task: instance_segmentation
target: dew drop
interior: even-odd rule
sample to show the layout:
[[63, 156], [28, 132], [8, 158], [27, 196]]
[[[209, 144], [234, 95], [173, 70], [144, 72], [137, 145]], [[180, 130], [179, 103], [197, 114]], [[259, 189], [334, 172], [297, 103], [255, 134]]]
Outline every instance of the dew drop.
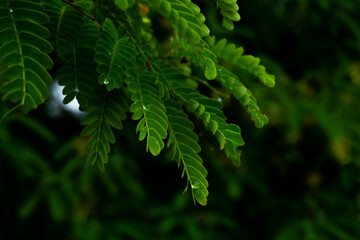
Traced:
[[105, 78], [103, 83], [106, 85], [109, 84], [109, 79], [107, 78]]
[[17, 64], [20, 66], [22, 66], [22, 63], [20, 62]]
[[113, 54], [110, 52], [108, 52], [108, 55], [111, 56]]
[[151, 104], [145, 104], [147, 105], [143, 105], [143, 109], [147, 111], [150, 111], [151, 109]]
[[78, 94], [79, 90], [76, 86], [75, 91], [76, 92], [77, 92]]
[[9, 13], [13, 13], [14, 10], [12, 9], [8, 10], [11, 12]]
[[193, 182], [195, 183], [191, 183], [191, 187], [194, 189], [199, 189], [200, 187], [200, 182], [198, 181]]
[[223, 70], [221, 69], [217, 70], [220, 72]]
[[220, 102], [222, 102], [222, 98], [220, 97], [219, 97], [216, 99]]

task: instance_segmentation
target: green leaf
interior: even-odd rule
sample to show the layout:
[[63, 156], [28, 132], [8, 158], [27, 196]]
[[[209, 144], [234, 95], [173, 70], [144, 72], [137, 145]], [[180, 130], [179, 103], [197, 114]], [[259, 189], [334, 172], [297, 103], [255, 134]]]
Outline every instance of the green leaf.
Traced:
[[227, 69], [223, 69], [219, 75], [217, 79], [225, 88], [227, 88], [240, 103], [242, 106], [248, 113], [253, 121], [254, 121], [257, 128], [261, 128], [268, 123], [268, 119], [266, 115], [261, 113], [259, 106], [257, 105], [257, 101], [249, 89], [246, 88], [243, 83], [241, 83], [237, 76], [233, 74], [229, 71]]
[[271, 87], [275, 87], [275, 76], [267, 73], [265, 67], [260, 65], [260, 59], [250, 55], [243, 55], [244, 49], [241, 47], [237, 48], [234, 44], [227, 44], [226, 39], [223, 39], [216, 44], [213, 49], [217, 57], [223, 59], [228, 62], [232, 63], [253, 75], [259, 78], [262, 83], [266, 86]]
[[178, 162], [183, 164], [185, 174], [190, 185], [194, 201], [195, 200], [203, 206], [207, 204], [207, 197], [209, 193], [207, 189], [208, 185], [206, 178], [207, 174], [207, 170], [204, 168], [202, 158], [197, 154], [202, 150], [198, 143], [198, 136], [194, 132], [194, 124], [189, 120], [187, 115], [183, 111], [180, 104], [174, 101], [168, 101], [166, 104], [169, 126], [169, 142], [168, 147], [171, 147], [173, 158], [175, 158]]
[[[67, 55], [73, 53], [74, 46], [80, 37], [82, 25], [84, 24], [84, 15], [79, 11], [73, 7], [61, 1], [47, 0], [42, 0], [42, 4], [43, 4], [46, 10], [46, 14], [49, 16], [50, 20], [47, 25], [51, 32], [50, 42], [51, 42], [55, 50], [57, 55], [62, 59], [66, 59]], [[86, 12], [93, 7], [93, 3], [90, 1], [82, 0], [75, 3], [81, 9]]]
[[[255, 126], [259, 128], [263, 127], [268, 121], [267, 115], [262, 114], [256, 100], [249, 89], [246, 88], [243, 83], [240, 82], [237, 76], [224, 67], [218, 65], [217, 56], [236, 65], [237, 65], [257, 76], [267, 85], [271, 87], [275, 83], [273, 75], [267, 74], [264, 67], [259, 65], [260, 60], [251, 56], [242, 56], [243, 52], [243, 48], [238, 48], [233, 44], [228, 44], [225, 39], [219, 41], [213, 48], [213, 53], [205, 41], [198, 45], [193, 44], [189, 44], [177, 38], [172, 44], [180, 44], [183, 49], [182, 51], [178, 51], [176, 55], [178, 57], [185, 57], [191, 60], [194, 64], [202, 69], [206, 69], [203, 59], [204, 56], [211, 59], [214, 63], [217, 71], [216, 79], [226, 88], [231, 92], [249, 114], [251, 118], [255, 123]], [[204, 111], [203, 107], [200, 106], [197, 110], [197, 114]], [[190, 99], [187, 107], [192, 108], [190, 105], [196, 104]], [[205, 115], [201, 117], [206, 122], [206, 118], [209, 117]], [[222, 137], [218, 134], [218, 139]]]
[[58, 80], [59, 85], [64, 86], [63, 92], [66, 96], [63, 101], [65, 105], [70, 102], [75, 98], [76, 98], [81, 108], [86, 108], [88, 101], [88, 99], [94, 97], [96, 88], [98, 88], [98, 84], [96, 80], [98, 76], [96, 69], [96, 64], [94, 60], [95, 52], [95, 45], [99, 31], [98, 27], [95, 22], [90, 22], [83, 25], [81, 31], [80, 37], [77, 43], [75, 44], [71, 53], [67, 55], [65, 63], [60, 68], [55, 75]]
[[98, 64], [97, 71], [100, 75], [98, 79], [99, 84], [105, 84], [108, 91], [121, 87], [124, 81], [125, 77], [125, 71], [126, 65], [130, 65], [136, 56], [135, 46], [133, 42], [128, 37], [120, 38], [120, 37], [114, 24], [110, 18], [105, 19], [102, 29], [103, 29], [100, 35], [97, 44], [95, 59], [96, 63]]
[[122, 10], [125, 11], [129, 6], [129, 4], [127, 0], [114, 0], [115, 4]]
[[180, 34], [191, 42], [200, 42], [201, 38], [209, 35], [210, 31], [208, 27], [204, 24], [205, 20], [204, 15], [200, 13], [200, 8], [195, 4], [190, 1], [170, 0], [151, 0], [151, 2], [153, 9], [159, 12], [163, 16], [169, 19], [170, 23]]
[[220, 12], [223, 16], [222, 25], [224, 27], [228, 30], [232, 31], [234, 28], [233, 20], [234, 21], [240, 21], [240, 17], [241, 18], [237, 11], [239, 10], [239, 7], [236, 2], [238, 2], [235, 0], [217, 0], [218, 7], [220, 8]]
[[42, 25], [48, 22], [48, 17], [44, 12], [44, 8], [39, 4], [35, 2], [21, 1], [0, 1], [0, 22], [7, 23], [0, 26], [1, 37], [0, 44], [0, 91], [3, 101], [8, 100], [16, 105], [1, 118], [3, 118], [16, 109], [20, 108], [26, 113], [35, 108], [42, 103], [49, 97], [49, 91], [47, 85], [51, 83], [52, 79], [47, 70], [52, 68], [53, 64], [52, 60], [47, 54], [52, 51], [52, 46], [46, 39], [50, 34], [48, 30]]
[[166, 110], [163, 102], [159, 95], [158, 89], [155, 84], [156, 79], [154, 74], [150, 72], [134, 72], [129, 72], [126, 81], [129, 89], [132, 93], [131, 99], [133, 103], [130, 108], [130, 111], [133, 112], [133, 119], [138, 120], [139, 118], [141, 123], [138, 124], [137, 131], [140, 131], [139, 140], [143, 140], [147, 135], [147, 149], [155, 156], [159, 154], [164, 147], [163, 139], [167, 138], [167, 127], [168, 129]]
[[211, 80], [215, 79], [217, 74], [216, 68], [214, 63], [210, 58], [206, 58], [205, 63], [205, 75], [206, 79]]
[[109, 143], [115, 143], [115, 137], [111, 129], [111, 127], [118, 129], [122, 129], [122, 121], [126, 119], [126, 115], [125, 112], [128, 111], [129, 107], [124, 97], [126, 94], [121, 90], [114, 90], [109, 93], [106, 89], [100, 88], [96, 94], [96, 98], [90, 99], [88, 106], [84, 109], [89, 112], [81, 119], [81, 124], [86, 126], [81, 133], [82, 136], [91, 136], [86, 148], [89, 152], [86, 161], [86, 166], [94, 165], [96, 163], [101, 171], [104, 171], [104, 166], [108, 161], [108, 155], [110, 151], [110, 147]]
[[221, 102], [207, 97], [201, 94], [196, 90], [186, 87], [186, 78], [184, 75], [180, 74], [178, 70], [172, 68], [168, 65], [161, 65], [163, 76], [170, 81], [174, 91], [179, 100], [182, 101], [185, 106], [187, 111], [194, 114], [199, 119], [203, 122], [205, 128], [211, 132], [218, 140], [220, 145], [220, 149], [224, 150], [227, 156], [238, 166], [240, 162], [240, 153], [239, 147], [245, 144], [241, 136], [241, 132], [240, 127], [234, 124], [229, 124], [226, 122], [226, 118], [221, 110], [222, 106]]

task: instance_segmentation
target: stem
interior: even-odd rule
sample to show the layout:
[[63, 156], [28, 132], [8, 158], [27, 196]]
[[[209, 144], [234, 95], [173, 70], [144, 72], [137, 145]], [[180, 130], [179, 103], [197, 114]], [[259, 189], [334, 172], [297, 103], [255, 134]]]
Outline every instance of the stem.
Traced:
[[177, 94], [173, 89], [172, 91], [173, 95], [177, 98], [180, 99], [183, 103], [187, 103], [189, 101], [182, 96], [183, 95]]
[[92, 21], [96, 21], [96, 20], [95, 18], [90, 16], [83, 11], [81, 9], [79, 6], [72, 3], [66, 0], [60, 0], [63, 2], [71, 6], [79, 11], [85, 16], [92, 20]]
[[188, 76], [192, 79], [201, 83], [206, 86], [210, 89], [216, 93], [220, 96], [224, 96], [224, 94], [212, 86], [206, 81], [202, 79], [195, 76]]
[[144, 59], [146, 60], [147, 66], [149, 69], [150, 70], [154, 73], [156, 74], [156, 72], [153, 68], [150, 61], [147, 57], [144, 52], [133, 37], [131, 33], [128, 31], [127, 31], [129, 35], [130, 38], [137, 48]]
[[[127, 29], [125, 28], [128, 27], [121, 22], [120, 22], [114, 13], [110, 12], [110, 14], [114, 16], [114, 17], [118, 23], [120, 27], [124, 28], [125, 31], [128, 35], [130, 39], [135, 45], [136, 47], [139, 51], [142, 56], [146, 61], [146, 64], [149, 70], [151, 70], [157, 76], [156, 72], [153, 68], [151, 64], [151, 62], [147, 57], [144, 52], [141, 48], [138, 43], [133, 36], [133, 34]], [[128, 18], [126, 11], [124, 11], [125, 16]], [[127, 25], [130, 26], [132, 28], [131, 24]]]

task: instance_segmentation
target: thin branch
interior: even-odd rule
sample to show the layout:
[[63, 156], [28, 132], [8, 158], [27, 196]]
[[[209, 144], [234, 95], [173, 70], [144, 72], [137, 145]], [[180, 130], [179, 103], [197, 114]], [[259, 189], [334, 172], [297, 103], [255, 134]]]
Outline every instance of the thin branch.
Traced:
[[82, 10], [81, 10], [80, 6], [74, 4], [66, 0], [60, 0], [63, 2], [71, 6], [79, 11], [85, 16], [92, 20], [92, 21], [96, 21], [96, 20], [95, 18], [90, 16], [87, 14]]
[[149, 71], [151, 70], [151, 71], [157, 75], [155, 70], [153, 68], [150, 61], [147, 57], [144, 52], [138, 44], [131, 33], [128, 30], [127, 33], [128, 33], [130, 38], [137, 48], [144, 59], [146, 60], [146, 64]]
[[206, 86], [214, 92], [220, 96], [224, 96], [224, 94], [217, 89], [212, 86], [206, 81], [202, 79], [195, 76], [191, 76], [193, 75], [189, 76], [191, 79], [197, 81]]

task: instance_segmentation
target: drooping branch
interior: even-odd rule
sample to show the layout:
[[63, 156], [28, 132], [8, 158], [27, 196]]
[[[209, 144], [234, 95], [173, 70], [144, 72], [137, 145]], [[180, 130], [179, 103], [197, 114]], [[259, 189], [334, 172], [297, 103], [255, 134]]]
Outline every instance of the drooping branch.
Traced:
[[71, 6], [79, 11], [84, 15], [93, 21], [97, 21], [96, 20], [94, 17], [90, 16], [87, 14], [82, 10], [81, 10], [80, 6], [74, 4], [66, 0], [60, 0], [67, 4]]

